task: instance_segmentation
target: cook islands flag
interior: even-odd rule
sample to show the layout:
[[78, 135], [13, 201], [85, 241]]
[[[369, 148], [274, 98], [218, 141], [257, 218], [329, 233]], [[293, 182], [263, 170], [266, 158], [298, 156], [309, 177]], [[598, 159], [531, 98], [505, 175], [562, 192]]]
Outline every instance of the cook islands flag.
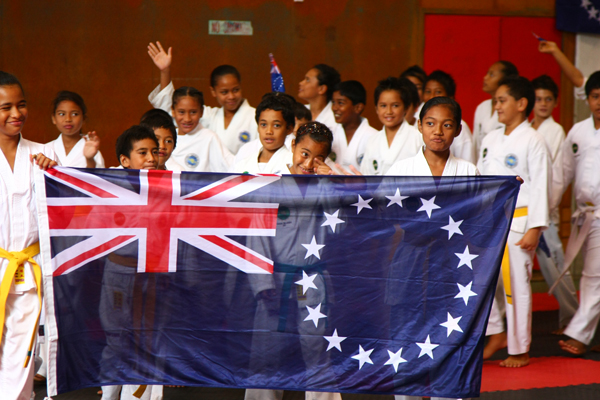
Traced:
[[272, 53], [269, 54], [271, 66], [271, 78], [272, 92], [285, 92], [285, 87], [282, 75]]

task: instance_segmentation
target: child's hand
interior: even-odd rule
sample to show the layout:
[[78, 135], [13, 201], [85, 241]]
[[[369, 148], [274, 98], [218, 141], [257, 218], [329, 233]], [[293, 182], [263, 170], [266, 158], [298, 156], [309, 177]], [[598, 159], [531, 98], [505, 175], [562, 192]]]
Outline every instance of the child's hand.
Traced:
[[516, 180], [522, 184], [524, 183], [524, 181], [520, 176], [516, 176]]
[[538, 48], [538, 50], [542, 53], [552, 54], [560, 50], [555, 42], [549, 41], [540, 41]]
[[88, 168], [93, 168], [96, 166], [95, 163], [94, 158], [99, 151], [100, 141], [95, 131], [89, 132], [84, 136], [85, 141], [86, 140], [83, 151], [84, 157], [87, 159], [85, 160], [94, 164], [90, 167], [88, 163]]
[[[350, 171], [347, 170], [340, 165], [341, 164], [336, 163], [334, 167], [344, 175], [348, 175], [350, 176], [355, 175], [362, 176], [363, 174], [357, 169], [352, 165], [349, 166]], [[336, 173], [334, 174], [338, 175], [340, 174]]]
[[52, 168], [58, 165], [57, 162], [47, 157], [42, 153], [39, 153], [34, 155], [30, 155], [30, 157], [31, 161], [36, 163], [39, 167], [39, 168], [43, 170], [47, 170], [48, 168]]
[[541, 231], [540, 227], [535, 227], [537, 228], [532, 228], [527, 231], [521, 240], [514, 244], [520, 246], [523, 250], [530, 251], [534, 251], [538, 247], [539, 239], [541, 235]]
[[316, 165], [314, 168], [316, 174], [319, 175], [333, 175], [333, 172], [331, 168], [325, 163], [319, 159], [315, 158], [314, 160], [314, 164]]
[[148, 53], [157, 67], [162, 71], [169, 69], [171, 64], [172, 58], [172, 49], [173, 48], [169, 47], [166, 53], [161, 44], [157, 40], [156, 45], [151, 42], [148, 46]]

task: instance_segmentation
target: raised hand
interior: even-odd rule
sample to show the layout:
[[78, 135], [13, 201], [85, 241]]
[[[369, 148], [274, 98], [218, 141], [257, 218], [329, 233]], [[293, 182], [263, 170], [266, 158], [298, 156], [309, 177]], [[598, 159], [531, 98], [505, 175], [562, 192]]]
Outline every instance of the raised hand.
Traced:
[[538, 48], [538, 50], [542, 53], [552, 54], [559, 50], [559, 49], [556, 43], [551, 41], [540, 41]]
[[166, 53], [159, 41], [157, 41], [156, 45], [152, 43], [149, 43], [148, 48], [148, 53], [151, 58], [160, 71], [164, 71], [170, 68], [172, 60], [172, 47], [169, 47]]
[[99, 150], [100, 140], [95, 131], [92, 132], [88, 132], [84, 137], [85, 141], [84, 149], [83, 150], [83, 154], [86, 159], [87, 167], [90, 168], [96, 168], [96, 163], [94, 159]]

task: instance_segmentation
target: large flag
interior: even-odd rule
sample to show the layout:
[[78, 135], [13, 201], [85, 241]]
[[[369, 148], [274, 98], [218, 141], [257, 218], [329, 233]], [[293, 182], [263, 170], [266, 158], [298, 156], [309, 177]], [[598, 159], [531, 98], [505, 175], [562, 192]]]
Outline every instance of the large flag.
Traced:
[[556, 27], [560, 30], [579, 33], [600, 33], [600, 0], [556, 0]]
[[271, 73], [271, 78], [272, 92], [285, 92], [285, 87], [282, 75], [280, 70], [274, 58], [273, 54], [270, 53], [269, 55], [271, 66], [270, 75]]
[[519, 186], [514, 177], [368, 177], [237, 175], [176, 172], [58, 168], [38, 174], [36, 182], [43, 262], [49, 350], [48, 377], [50, 395], [92, 386], [120, 384], [166, 384], [242, 388], [267, 388], [340, 392], [423, 395], [459, 398], [479, 396], [485, 330]]

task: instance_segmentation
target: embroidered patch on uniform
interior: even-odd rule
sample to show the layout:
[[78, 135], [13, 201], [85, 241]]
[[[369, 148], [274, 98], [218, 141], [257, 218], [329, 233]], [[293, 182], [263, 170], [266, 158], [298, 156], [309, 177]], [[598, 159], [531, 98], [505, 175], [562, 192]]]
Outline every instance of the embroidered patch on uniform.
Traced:
[[361, 165], [364, 155], [365, 154], [362, 154], [358, 156], [356, 160], [358, 165]]
[[188, 154], [185, 158], [185, 164], [190, 167], [192, 167], [192, 168], [197, 166], [199, 162], [199, 158], [198, 155], [191, 153], [193, 154]]
[[277, 218], [281, 220], [286, 220], [290, 215], [290, 210], [288, 207], [284, 206], [280, 206], [278, 212]]
[[515, 154], [510, 154], [506, 156], [505, 161], [506, 166], [510, 168], [514, 168], [518, 164], [518, 160]]
[[488, 150], [487, 148], [484, 148], [483, 153], [483, 158], [485, 158], [487, 154]]
[[332, 151], [329, 156], [330, 159], [334, 162], [335, 162], [337, 157], [336, 153]]
[[376, 172], [378, 168], [378, 164], [377, 160], [373, 160], [373, 166], [375, 170]]
[[578, 149], [578, 146], [575, 142], [572, 146], [572, 150], [574, 154], [577, 153]]
[[17, 269], [14, 276], [14, 281], [15, 285], [25, 284], [25, 278], [24, 267], [23, 265], [19, 265], [17, 268]]
[[250, 136], [249, 132], [245, 131], [243, 132], [241, 132], [239, 136], [239, 140], [244, 143], [246, 143], [250, 141]]

